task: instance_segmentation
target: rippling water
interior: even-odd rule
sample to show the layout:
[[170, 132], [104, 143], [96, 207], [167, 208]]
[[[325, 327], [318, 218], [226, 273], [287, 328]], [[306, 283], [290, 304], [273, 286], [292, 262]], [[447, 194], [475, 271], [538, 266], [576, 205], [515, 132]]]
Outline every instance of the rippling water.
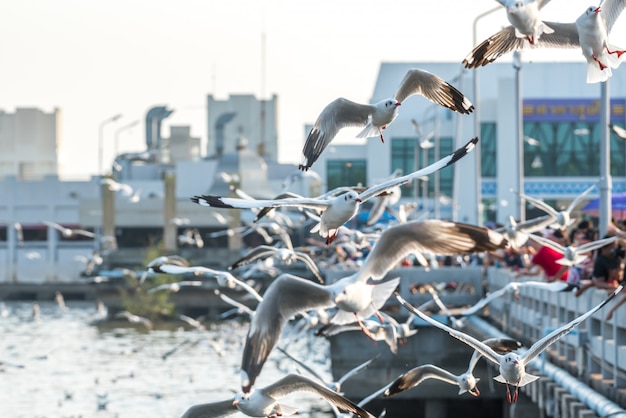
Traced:
[[[193, 344], [201, 335], [198, 331], [182, 327], [183, 322], [172, 324], [150, 331], [122, 322], [97, 323], [95, 304], [69, 301], [65, 313], [54, 303], [40, 303], [41, 312], [39, 321], [32, 320], [32, 303], [6, 303], [9, 315], [0, 318], [0, 418], [29, 417], [179, 417], [192, 404], [230, 399], [240, 384], [239, 366], [248, 322], [237, 320], [208, 324], [206, 336], [222, 346], [224, 351], [221, 355], [208, 343]], [[318, 337], [312, 345], [309, 338], [288, 344], [288, 351], [297, 358], [308, 359], [308, 363], [329, 376], [328, 343]], [[257, 382], [259, 386], [267, 385], [295, 368], [274, 349]], [[299, 406], [303, 412], [313, 409], [329, 411], [327, 404], [307, 393], [285, 397], [286, 403]], [[184, 341], [191, 341], [163, 361], [163, 355]]]

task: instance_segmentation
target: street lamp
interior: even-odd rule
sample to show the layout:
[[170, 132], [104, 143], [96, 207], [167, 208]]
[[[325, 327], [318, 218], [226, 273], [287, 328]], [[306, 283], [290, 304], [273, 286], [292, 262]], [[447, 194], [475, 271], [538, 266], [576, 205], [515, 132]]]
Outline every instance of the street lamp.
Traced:
[[[477, 224], [477, 225], [482, 226], [482, 177], [481, 150], [480, 147], [475, 152], [475, 167], [476, 189]], [[478, 68], [475, 67], [473, 77], [473, 89], [475, 109], [474, 110], [474, 136], [479, 137], [481, 131], [480, 120], [479, 80]], [[501, 9], [501, 5], [475, 16], [473, 23], [473, 47], [477, 46], [477, 25], [479, 20], [488, 15]]]
[[101, 175], [103, 174], [103, 129], [106, 124], [114, 122], [121, 118], [122, 116], [121, 114], [117, 114], [108, 118], [101, 122], [99, 126], [98, 149], [98, 174]]
[[513, 67], [516, 72], [515, 82], [516, 86], [516, 92], [515, 96], [516, 104], [516, 114], [517, 148], [518, 157], [517, 160], [518, 191], [519, 191], [517, 199], [518, 211], [517, 216], [521, 223], [525, 220], [525, 210], [524, 199], [521, 197], [524, 192], [524, 141], [523, 118], [522, 90], [521, 69], [522, 71], [521, 55], [520, 51], [514, 51], [513, 56]]
[[132, 122], [117, 129], [115, 133], [114, 140], [114, 158], [116, 158], [118, 154], [119, 138], [121, 132], [125, 130], [127, 130], [139, 124], [139, 120], [136, 120]]

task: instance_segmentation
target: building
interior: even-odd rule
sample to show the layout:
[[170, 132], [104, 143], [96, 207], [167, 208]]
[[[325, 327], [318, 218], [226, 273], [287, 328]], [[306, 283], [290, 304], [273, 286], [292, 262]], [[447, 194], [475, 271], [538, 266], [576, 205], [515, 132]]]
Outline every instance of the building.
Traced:
[[13, 176], [19, 180], [41, 180], [46, 176], [56, 176], [59, 170], [58, 161], [58, 152], [61, 142], [60, 132], [61, 128], [61, 109], [55, 108], [50, 114], [36, 108], [17, 108], [13, 114], [0, 110], [0, 179], [9, 176]]
[[[550, 205], [563, 206], [591, 185], [598, 183], [600, 174], [600, 84], [586, 84], [586, 64], [581, 58], [580, 62], [545, 62], [523, 63], [519, 71], [509, 63], [493, 63], [475, 70], [465, 70], [460, 63], [382, 63], [371, 99], [372, 104], [392, 95], [409, 68], [421, 68], [438, 75], [458, 88], [475, 104], [475, 114], [462, 115], [435, 104], [420, 96], [410, 97], [400, 107], [398, 117], [385, 129], [385, 144], [377, 137], [330, 145], [312, 168], [318, 171], [326, 188], [350, 184], [370, 184], [387, 177], [398, 167], [407, 173], [429, 162], [434, 162], [437, 151], [443, 156], [475, 136], [481, 138], [476, 151], [451, 168], [442, 169], [436, 182], [433, 174], [427, 186], [427, 198], [423, 199], [422, 186], [408, 185], [403, 188], [404, 199], [414, 199], [415, 193], [419, 193], [421, 205], [442, 217], [473, 223], [491, 221], [504, 222], [510, 214], [516, 216], [517, 197], [511, 190], [520, 190], [516, 167], [519, 141], [517, 132], [517, 89], [519, 85], [523, 102], [523, 189], [526, 194], [545, 199]], [[610, 146], [610, 166], [613, 192], [624, 192], [626, 180], [626, 143], [611, 133]], [[623, 127], [625, 120], [626, 73], [618, 68], [609, 82], [611, 97], [611, 122]], [[427, 147], [421, 148], [417, 126], [423, 139], [431, 133], [433, 139], [423, 143]], [[475, 117], [478, 113], [480, 121], [480, 134], [476, 133]], [[479, 95], [474, 92], [474, 76], [478, 76]], [[440, 188], [439, 198], [435, 198], [435, 188], [438, 183]], [[481, 207], [477, 205], [479, 183]], [[589, 197], [598, 197], [598, 187]], [[527, 207], [528, 217], [532, 217], [531, 208]]]
[[206, 156], [219, 156], [225, 153], [235, 151], [237, 145], [235, 140], [243, 136], [247, 138], [250, 149], [255, 151], [267, 161], [278, 161], [277, 106], [277, 96], [273, 95], [271, 99], [265, 100], [260, 100], [251, 95], [230, 95], [227, 100], [217, 100], [211, 95], [207, 95], [208, 124]]

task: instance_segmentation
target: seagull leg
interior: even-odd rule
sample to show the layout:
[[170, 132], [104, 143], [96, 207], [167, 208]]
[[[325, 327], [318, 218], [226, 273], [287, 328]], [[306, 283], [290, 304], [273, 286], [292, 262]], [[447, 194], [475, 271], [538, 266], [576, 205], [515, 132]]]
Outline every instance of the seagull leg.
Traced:
[[532, 45], [534, 45], [536, 42], [534, 35], [527, 35], [526, 38], [530, 43]]
[[508, 383], [505, 383], [506, 389], [507, 399], [508, 403], [512, 403], [512, 399]]
[[626, 52], [626, 51], [622, 50], [618, 50], [610, 51], [607, 46], [606, 49], [609, 54], [617, 54], [618, 59], [621, 58], [621, 55]]
[[362, 322], [360, 318], [358, 317], [357, 313], [354, 313], [355, 316], [360, 327], [363, 332], [368, 338], [373, 339], [371, 333], [365, 326]]
[[594, 55], [592, 55], [592, 58], [599, 64], [600, 68], [600, 70], [603, 70], [607, 68], [607, 66], [603, 63]]
[[478, 387], [474, 387], [474, 390], [468, 390], [468, 393], [473, 396], [476, 397], [480, 395], [480, 391], [479, 391]]
[[381, 127], [380, 126], [379, 131], [381, 140], [384, 144], [384, 137], [382, 131], [382, 130], [386, 128], [386, 125], [385, 125]]
[[516, 403], [518, 398], [519, 386], [520, 385], [516, 385], [515, 388], [515, 390], [513, 396], [513, 403]]

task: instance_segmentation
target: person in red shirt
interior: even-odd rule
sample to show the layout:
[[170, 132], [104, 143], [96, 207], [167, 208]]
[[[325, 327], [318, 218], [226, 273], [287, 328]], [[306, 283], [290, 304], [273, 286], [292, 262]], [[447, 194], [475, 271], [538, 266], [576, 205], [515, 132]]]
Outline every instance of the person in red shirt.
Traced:
[[[519, 275], [536, 275], [543, 272], [544, 278], [547, 282], [553, 282], [558, 280], [567, 281], [569, 271], [568, 267], [555, 262], [563, 257], [563, 254], [549, 247], [543, 245], [531, 239], [527, 242], [535, 251], [535, 253], [531, 259], [531, 268], [524, 269]], [[547, 237], [562, 244], [565, 241], [561, 241], [562, 234], [557, 234], [557, 236], [551, 234]], [[541, 271], [533, 269], [533, 267], [539, 267]], [[531, 271], [535, 270], [535, 274]]]

